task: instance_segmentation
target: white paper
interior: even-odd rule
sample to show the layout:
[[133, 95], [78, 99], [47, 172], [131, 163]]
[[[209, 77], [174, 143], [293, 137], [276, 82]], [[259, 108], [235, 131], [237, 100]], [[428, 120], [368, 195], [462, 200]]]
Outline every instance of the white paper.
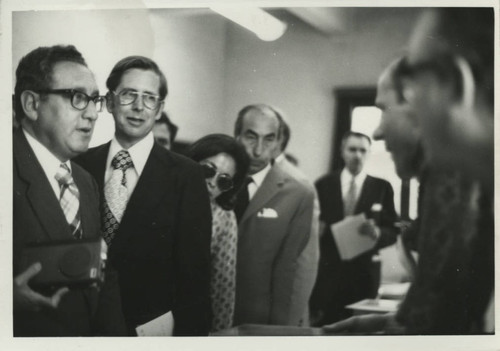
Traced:
[[366, 220], [366, 216], [362, 213], [355, 216], [347, 216], [344, 220], [334, 223], [330, 227], [342, 260], [349, 260], [371, 249], [375, 246], [377, 240], [367, 235], [363, 235], [359, 233], [359, 228]]
[[346, 308], [358, 311], [367, 312], [383, 313], [392, 312], [396, 312], [401, 301], [397, 300], [375, 299], [366, 299], [349, 305], [347, 305]]
[[173, 315], [171, 311], [166, 313], [142, 325], [136, 326], [136, 331], [138, 336], [172, 336], [174, 328], [174, 320]]

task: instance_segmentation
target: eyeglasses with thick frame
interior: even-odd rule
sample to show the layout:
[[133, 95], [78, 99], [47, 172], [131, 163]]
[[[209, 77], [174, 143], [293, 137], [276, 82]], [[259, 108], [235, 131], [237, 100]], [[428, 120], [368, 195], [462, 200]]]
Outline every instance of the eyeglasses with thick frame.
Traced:
[[55, 94], [64, 95], [70, 97], [70, 101], [73, 108], [82, 111], [86, 109], [90, 101], [93, 101], [96, 107], [96, 112], [102, 112], [105, 100], [105, 96], [95, 95], [97, 96], [90, 96], [85, 93], [75, 89], [43, 89], [34, 91], [41, 94]]
[[141, 96], [142, 102], [146, 108], [153, 110], [157, 108], [163, 100], [160, 99], [160, 96], [148, 93], [142, 93], [134, 90], [126, 89], [119, 92], [111, 91], [111, 93], [118, 97], [118, 102], [119, 100], [120, 105], [129, 105], [135, 102], [139, 96]]
[[203, 163], [201, 164], [206, 180], [211, 178], [216, 177], [216, 184], [219, 189], [223, 192], [228, 191], [232, 189], [234, 185], [232, 177], [227, 174], [218, 172], [216, 167], [209, 163]]

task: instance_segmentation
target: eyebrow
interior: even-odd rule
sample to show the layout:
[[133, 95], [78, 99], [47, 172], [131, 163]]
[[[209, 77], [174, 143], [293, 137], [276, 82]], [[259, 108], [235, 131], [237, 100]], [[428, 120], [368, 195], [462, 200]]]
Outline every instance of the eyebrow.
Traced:
[[159, 98], [159, 93], [155, 93], [148, 90], [142, 91], [140, 91], [134, 88], [129, 88], [125, 87], [121, 90], [127, 90], [139, 93], [152, 95], [154, 96], [158, 96]]
[[[78, 86], [80, 87], [74, 87], [70, 88], [70, 89], [78, 91], [86, 94], [87, 89], [84, 87]], [[89, 94], [88, 95], [92, 97], [95, 96], [99, 95], [99, 90], [97, 89], [95, 90], [94, 90]]]

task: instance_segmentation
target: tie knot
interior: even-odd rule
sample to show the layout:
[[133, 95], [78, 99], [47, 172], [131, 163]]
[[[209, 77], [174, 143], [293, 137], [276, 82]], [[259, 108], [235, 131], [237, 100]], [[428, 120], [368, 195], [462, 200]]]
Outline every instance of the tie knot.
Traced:
[[253, 178], [249, 176], [245, 178], [244, 185], [246, 187], [251, 183], [253, 182]]
[[61, 163], [58, 171], [55, 176], [55, 178], [61, 186], [62, 185], [66, 185], [68, 186], [74, 183], [69, 167], [65, 163]]
[[129, 153], [127, 150], [120, 150], [113, 158], [111, 164], [114, 169], [124, 170], [124, 171], [128, 169], [129, 168], [133, 167], [133, 163]]

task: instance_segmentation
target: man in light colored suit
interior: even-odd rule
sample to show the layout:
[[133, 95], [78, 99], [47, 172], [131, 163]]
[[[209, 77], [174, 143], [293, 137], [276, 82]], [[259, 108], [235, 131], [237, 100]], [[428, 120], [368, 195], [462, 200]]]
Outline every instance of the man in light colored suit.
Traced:
[[[288, 145], [291, 137], [291, 130], [283, 114], [275, 109], [278, 118], [280, 122], [280, 138], [276, 152], [276, 156], [274, 159], [275, 164], [280, 166], [284, 171], [296, 179], [309, 189], [314, 192], [314, 204], [313, 219], [311, 225], [311, 233], [309, 241], [306, 247], [299, 258], [299, 267], [302, 269], [297, 272], [296, 279], [296, 291], [301, 292], [306, 298], [310, 297], [315, 282], [317, 277], [319, 258], [319, 234], [320, 230], [319, 225], [319, 203], [315, 187], [303, 172], [295, 164], [291, 162], [287, 156], [286, 151]], [[309, 308], [306, 309], [301, 325], [309, 325]], [[310, 290], [305, 288], [310, 286]]]
[[310, 279], [303, 277], [301, 272], [309, 270], [314, 271], [315, 262], [300, 259], [308, 245], [311, 235], [313, 213], [314, 191], [287, 173], [279, 166], [272, 164], [272, 158], [280, 137], [280, 121], [275, 110], [266, 104], [248, 105], [240, 111], [235, 126], [235, 137], [245, 148], [251, 159], [250, 172], [251, 181], [238, 198], [235, 210], [239, 223], [235, 320], [235, 325], [252, 323], [282, 325], [298, 325], [307, 308], [307, 302], [312, 285]]

